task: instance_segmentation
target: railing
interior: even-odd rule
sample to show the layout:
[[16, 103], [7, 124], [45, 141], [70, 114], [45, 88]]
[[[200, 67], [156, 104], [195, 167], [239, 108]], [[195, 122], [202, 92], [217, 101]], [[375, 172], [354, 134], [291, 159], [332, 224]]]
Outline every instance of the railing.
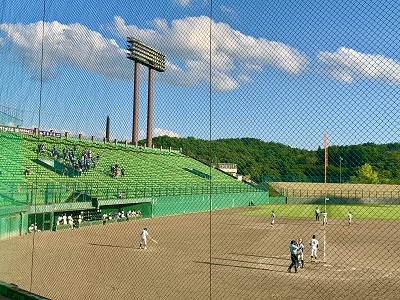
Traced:
[[400, 190], [384, 190], [386, 191], [379, 190], [375, 190], [375, 191], [359, 189], [349, 190], [329, 190], [303, 189], [290, 189], [286, 188], [280, 190], [280, 195], [288, 197], [300, 197], [311, 198], [322, 197], [345, 198], [381, 198], [396, 199], [400, 199]]
[[23, 183], [19, 185], [16, 183], [8, 183], [4, 182], [2, 186], [9, 186], [8, 190], [5, 189], [0, 192], [0, 197], [7, 199], [7, 203], [15, 204], [46, 204], [70, 202], [91, 202], [93, 197], [98, 200], [125, 199], [134, 199], [154, 197], [207, 194], [223, 194], [253, 192], [266, 192], [253, 186], [242, 184], [211, 183], [195, 184], [163, 184], [118, 184], [114, 186], [110, 186], [104, 183], [81, 183], [77, 182], [69, 183], [48, 183], [44, 182], [30, 183]]

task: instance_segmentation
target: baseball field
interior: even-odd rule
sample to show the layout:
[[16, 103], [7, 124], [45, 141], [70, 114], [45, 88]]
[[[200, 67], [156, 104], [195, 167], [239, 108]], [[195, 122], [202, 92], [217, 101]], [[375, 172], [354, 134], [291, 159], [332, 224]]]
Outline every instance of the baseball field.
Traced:
[[[400, 235], [399, 206], [329, 206], [328, 226], [314, 220], [314, 205], [266, 205], [138, 220], [54, 232], [50, 231], [36, 233], [0, 241], [0, 279], [52, 299], [273, 299], [307, 299], [314, 298], [337, 299], [400, 299], [400, 257], [399, 253]], [[286, 273], [290, 262], [288, 245], [291, 239], [303, 239], [305, 246], [305, 268], [301, 268], [298, 273]], [[310, 262], [308, 242], [314, 233], [319, 241], [318, 262]], [[147, 250], [139, 249], [139, 233], [146, 226], [149, 233], [158, 243], [150, 241]], [[352, 226], [348, 225], [345, 215], [350, 208], [354, 216]], [[275, 226], [270, 226], [269, 215], [273, 209], [276, 213]]]

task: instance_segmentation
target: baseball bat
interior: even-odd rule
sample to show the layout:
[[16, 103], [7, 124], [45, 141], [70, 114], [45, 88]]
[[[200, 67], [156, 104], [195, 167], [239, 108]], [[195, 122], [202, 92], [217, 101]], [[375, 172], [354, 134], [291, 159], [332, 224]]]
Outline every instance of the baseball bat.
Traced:
[[158, 241], [152, 238], [151, 240], [155, 243], [158, 244]]

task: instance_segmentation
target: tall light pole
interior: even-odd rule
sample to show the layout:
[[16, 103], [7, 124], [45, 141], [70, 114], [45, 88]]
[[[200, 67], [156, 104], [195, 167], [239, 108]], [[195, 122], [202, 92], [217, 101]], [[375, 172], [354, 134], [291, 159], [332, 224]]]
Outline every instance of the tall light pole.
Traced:
[[339, 157], [339, 161], [340, 169], [340, 179], [339, 183], [343, 182], [342, 181], [342, 163], [343, 159], [340, 155]]
[[148, 100], [147, 123], [147, 146], [152, 148], [152, 122], [153, 100], [153, 70], [161, 72], [165, 72], [165, 55], [158, 51], [146, 45], [134, 38], [128, 36], [127, 40], [128, 44], [127, 51], [127, 58], [135, 61], [134, 76], [134, 96], [133, 115], [132, 138], [132, 144], [137, 145], [138, 141], [138, 137], [139, 99], [139, 64], [143, 64], [149, 68], [148, 87]]

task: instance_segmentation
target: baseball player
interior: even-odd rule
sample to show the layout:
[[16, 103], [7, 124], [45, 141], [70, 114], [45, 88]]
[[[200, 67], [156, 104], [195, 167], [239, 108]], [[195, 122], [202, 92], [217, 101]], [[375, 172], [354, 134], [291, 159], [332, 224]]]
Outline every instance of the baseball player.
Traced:
[[150, 238], [149, 234], [147, 230], [147, 228], [144, 228], [140, 233], [140, 247], [139, 247], [141, 250], [143, 246], [143, 249], [147, 249], [147, 238]]
[[351, 226], [352, 218], [352, 214], [349, 210], [348, 215], [348, 222], [349, 226]]
[[327, 225], [327, 217], [328, 213], [325, 211], [323, 212], [322, 213], [323, 221], [323, 225]]
[[275, 215], [274, 211], [272, 211], [270, 216], [271, 222], [272, 223], [270, 223], [272, 227], [274, 226], [275, 216]]
[[317, 261], [317, 254], [318, 244], [318, 240], [317, 240], [315, 235], [313, 235], [312, 238], [309, 243], [310, 244], [311, 256], [311, 262], [316, 261]]
[[297, 242], [294, 240], [292, 240], [289, 245], [290, 252], [291, 258], [291, 263], [289, 266], [287, 271], [290, 273], [292, 268], [293, 266], [295, 270], [295, 273], [297, 273], [298, 267], [298, 249]]
[[303, 245], [301, 237], [298, 241], [297, 245], [298, 247], [298, 261], [302, 262], [301, 263], [301, 268], [304, 268], [304, 243]]

